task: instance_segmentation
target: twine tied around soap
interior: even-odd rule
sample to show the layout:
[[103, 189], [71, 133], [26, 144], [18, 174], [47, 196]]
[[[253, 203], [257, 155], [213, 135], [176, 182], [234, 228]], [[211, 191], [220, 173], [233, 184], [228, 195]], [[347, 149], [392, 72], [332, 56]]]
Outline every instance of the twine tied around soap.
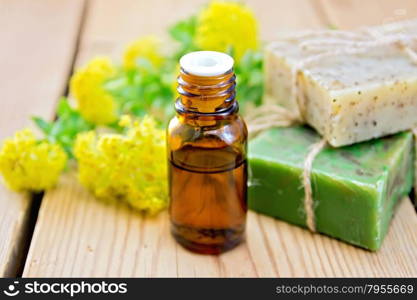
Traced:
[[309, 230], [316, 233], [316, 226], [315, 217], [313, 196], [312, 192], [311, 175], [313, 162], [316, 157], [327, 144], [326, 139], [321, 139], [320, 141], [310, 146], [309, 151], [305, 159], [304, 163], [304, 167], [302, 175], [302, 181], [305, 193], [304, 202], [304, 208], [306, 216], [306, 224]]
[[[330, 48], [322, 51], [301, 61], [292, 68], [291, 73], [291, 95], [293, 103], [297, 103], [298, 107], [298, 115], [280, 106], [271, 104], [265, 104], [251, 111], [245, 118], [249, 128], [249, 133], [250, 139], [261, 132], [274, 127], [287, 127], [304, 123], [306, 112], [306, 106], [307, 100], [304, 93], [300, 92], [299, 75], [303, 68], [321, 62], [325, 57], [350, 54], [359, 54], [364, 53], [373, 47], [387, 46], [392, 45], [397, 47], [409, 58], [411, 62], [417, 65], [417, 53], [410, 46], [411, 42], [417, 41], [417, 38], [409, 35], [399, 34], [393, 34], [389, 37], [385, 37], [378, 32], [364, 28], [356, 34], [343, 31], [328, 31], [329, 35], [334, 39], [327, 40], [327, 43], [322, 40], [302, 44], [301, 47], [316, 47], [315, 51], [324, 45]], [[311, 145], [304, 161], [301, 179], [305, 193], [304, 198], [304, 209], [306, 217], [306, 225], [311, 232], [316, 232], [315, 212], [311, 178], [313, 163], [316, 157], [327, 145], [327, 141], [323, 138], [319, 141]], [[316, 35], [314, 31], [300, 34], [305, 37]], [[353, 43], [339, 38], [342, 37], [348, 37], [353, 39]], [[300, 38], [300, 35], [296, 36], [292, 35], [288, 39]], [[413, 133], [417, 138], [417, 128], [413, 128]], [[333, 48], [338, 45], [340, 48]]]
[[248, 125], [249, 129], [249, 137], [252, 138], [259, 133], [274, 127], [287, 127], [295, 125], [301, 122], [300, 121], [299, 118], [288, 110], [280, 106], [272, 104], [264, 104], [256, 108], [255, 108], [245, 115], [245, 120]]
[[[249, 130], [250, 138], [252, 138], [261, 132], [274, 127], [289, 127], [297, 124], [301, 124], [300, 120], [297, 116], [286, 109], [276, 105], [268, 104], [263, 105], [254, 109], [245, 117]], [[311, 180], [311, 176], [314, 160], [316, 157], [327, 144], [326, 140], [322, 138], [319, 142], [312, 144], [304, 161], [301, 181], [305, 192], [304, 203], [304, 209], [306, 216], [306, 225], [311, 232], [316, 232], [314, 205]]]
[[[299, 118], [294, 114], [287, 110], [279, 106], [270, 104], [265, 104], [253, 110], [245, 118], [248, 125], [250, 137], [251, 138], [261, 132], [274, 127], [287, 127], [302, 123]], [[304, 201], [304, 205], [303, 205], [306, 216], [306, 225], [311, 232], [316, 232], [314, 205], [311, 180], [311, 176], [314, 160], [316, 157], [327, 144], [326, 140], [322, 138], [320, 141], [311, 145], [304, 161], [301, 181], [305, 192]]]

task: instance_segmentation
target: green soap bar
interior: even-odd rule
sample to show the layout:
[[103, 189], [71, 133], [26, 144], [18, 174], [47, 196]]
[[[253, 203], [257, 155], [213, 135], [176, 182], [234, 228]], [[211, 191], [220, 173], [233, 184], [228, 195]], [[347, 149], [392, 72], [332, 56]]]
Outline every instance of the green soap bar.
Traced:
[[[397, 201], [409, 193], [413, 182], [413, 135], [409, 132], [404, 132], [393, 136], [340, 148], [325, 147], [315, 158], [311, 177], [314, 203], [315, 219], [317, 231], [359, 246], [372, 250], [379, 249], [386, 233]], [[252, 140], [249, 144], [250, 181], [248, 194], [249, 198], [249, 208], [264, 214], [279, 218], [297, 225], [306, 227], [306, 218], [304, 208], [304, 190], [301, 179], [304, 161], [311, 145], [321, 139], [311, 128], [299, 126], [288, 128], [275, 128], [262, 133]]]

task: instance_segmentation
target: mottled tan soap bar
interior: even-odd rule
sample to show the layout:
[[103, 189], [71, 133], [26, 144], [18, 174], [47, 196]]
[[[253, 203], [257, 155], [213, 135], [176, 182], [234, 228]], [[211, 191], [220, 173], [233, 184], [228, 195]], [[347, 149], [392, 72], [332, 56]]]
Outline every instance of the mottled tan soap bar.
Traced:
[[[417, 127], [417, 63], [404, 48], [394, 41], [399, 38], [407, 42], [408, 50], [417, 51], [417, 20], [348, 32], [333, 30], [298, 32], [287, 36], [268, 45], [265, 59], [266, 81], [265, 102], [278, 104], [303, 117], [306, 122], [314, 128], [333, 146], [338, 147], [384, 136], [412, 128]], [[298, 70], [295, 90], [294, 86], [294, 70]]]

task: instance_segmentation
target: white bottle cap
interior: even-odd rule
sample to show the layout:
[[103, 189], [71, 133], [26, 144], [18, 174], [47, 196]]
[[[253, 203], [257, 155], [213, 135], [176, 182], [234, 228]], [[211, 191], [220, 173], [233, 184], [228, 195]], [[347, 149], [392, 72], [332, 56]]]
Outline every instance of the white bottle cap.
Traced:
[[212, 76], [216, 76], [221, 75], [232, 69], [234, 61], [232, 57], [224, 53], [213, 51], [195, 51], [187, 54], [181, 57], [180, 61], [180, 65], [184, 71], [190, 74], [194, 75], [207, 77]]

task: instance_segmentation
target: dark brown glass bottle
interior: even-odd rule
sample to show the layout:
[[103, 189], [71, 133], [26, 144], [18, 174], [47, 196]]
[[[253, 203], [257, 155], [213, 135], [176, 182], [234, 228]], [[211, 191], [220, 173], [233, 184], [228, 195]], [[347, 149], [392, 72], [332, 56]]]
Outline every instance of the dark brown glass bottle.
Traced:
[[176, 240], [187, 249], [204, 254], [217, 254], [232, 248], [240, 243], [244, 236], [247, 207], [247, 130], [244, 121], [238, 114], [238, 104], [235, 98], [235, 76], [232, 68], [233, 60], [229, 57], [221, 53], [208, 51], [190, 53], [181, 59], [181, 70], [178, 79], [178, 91], [180, 95], [175, 104], [177, 114], [171, 121], [168, 128], [168, 143], [171, 231]]

